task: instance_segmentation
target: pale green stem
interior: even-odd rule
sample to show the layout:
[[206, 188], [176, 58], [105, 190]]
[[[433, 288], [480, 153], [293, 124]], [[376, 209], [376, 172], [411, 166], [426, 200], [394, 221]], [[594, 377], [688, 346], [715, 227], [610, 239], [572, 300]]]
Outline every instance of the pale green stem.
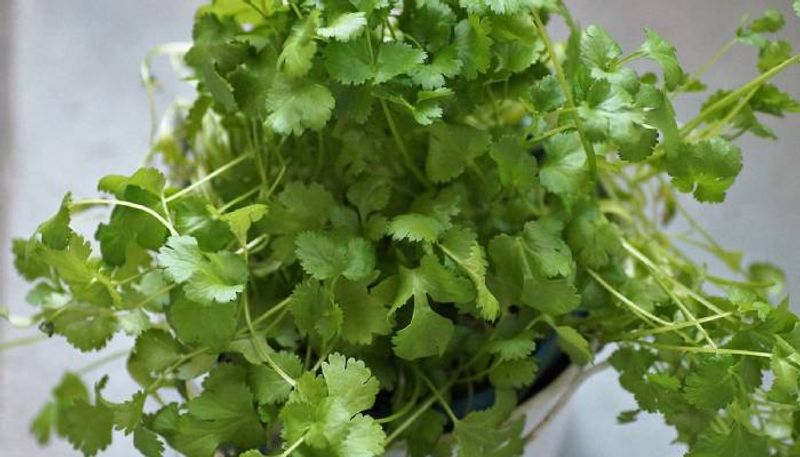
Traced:
[[600, 285], [627, 306], [632, 309], [635, 313], [641, 317], [651, 325], [655, 322], [664, 326], [671, 325], [671, 323], [655, 315], [644, 309], [631, 300], [612, 286], [593, 270], [588, 270], [588, 272]]
[[[554, 67], [559, 84], [566, 98], [569, 108], [575, 110], [575, 105], [571, 90], [571, 86], [567, 80], [564, 70], [558, 60], [554, 47], [546, 30], [538, 14], [534, 11], [533, 16], [536, 26], [547, 50], [550, 60]], [[573, 117], [578, 134], [586, 154], [592, 176], [596, 177], [597, 173], [597, 160], [593, 145], [583, 132], [582, 122], [579, 114], [574, 112]]]
[[251, 154], [244, 154], [216, 169], [199, 180], [173, 194], [166, 198], [167, 204], [193, 191], [207, 182], [211, 180], [248, 159], [251, 158]]
[[668, 345], [664, 344], [640, 342], [639, 344], [642, 344], [654, 347], [660, 349], [672, 350], [681, 352], [700, 353], [720, 355], [737, 355], [758, 357], [771, 359], [773, 356], [771, 353], [756, 351], [720, 348], [698, 347], [684, 346]]
[[172, 224], [155, 211], [148, 207], [138, 204], [122, 200], [104, 199], [83, 199], [71, 203], [70, 207], [91, 206], [99, 205], [112, 206], [123, 206], [132, 208], [146, 213], [155, 219], [168, 229], [171, 235], [178, 236], [179, 234]]
[[684, 136], [693, 130], [703, 122], [710, 116], [719, 110], [740, 99], [743, 95], [767, 82], [774, 77], [793, 64], [800, 62], [800, 55], [796, 55], [787, 59], [780, 64], [767, 71], [735, 90], [705, 109], [681, 128], [681, 135]]

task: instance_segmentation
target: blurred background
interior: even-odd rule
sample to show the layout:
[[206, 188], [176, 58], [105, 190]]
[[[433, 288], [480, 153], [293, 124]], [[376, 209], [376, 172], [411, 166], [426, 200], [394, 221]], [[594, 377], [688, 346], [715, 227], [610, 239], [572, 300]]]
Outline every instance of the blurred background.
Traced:
[[[146, 52], [158, 43], [189, 40], [193, 12], [200, 1], [117, 0], [113, 2], [82, 0], [0, 0], [0, 302], [18, 313], [29, 314], [23, 303], [27, 286], [13, 271], [10, 253], [11, 238], [29, 234], [56, 210], [63, 194], [69, 190], [80, 197], [95, 195], [94, 182], [104, 174], [133, 172], [147, 148], [150, 122], [145, 94], [139, 80], [139, 65]], [[748, 260], [770, 260], [786, 270], [792, 296], [800, 296], [800, 205], [800, 115], [786, 120], [768, 122], [782, 140], [774, 143], [747, 137], [740, 142], [745, 154], [745, 169], [723, 205], [699, 205], [686, 201], [690, 210], [725, 247], [745, 250]], [[690, 72], [702, 65], [733, 35], [742, 14], [759, 15], [767, 6], [784, 11], [788, 24], [784, 37], [800, 50], [800, 21], [791, 11], [790, 0], [565, 0], [581, 24], [595, 23], [607, 29], [627, 51], [635, 50], [643, 40], [643, 27], [652, 27], [677, 46], [683, 66]], [[670, 444], [675, 435], [658, 417], [642, 416], [636, 424], [619, 426], [614, 419], [620, 411], [635, 407], [633, 399], [618, 387], [615, 373], [605, 372], [591, 379], [578, 391], [567, 412], [570, 422], [564, 457], [595, 457], [682, 456], [682, 448]], [[0, 456], [76, 455], [67, 443], [57, 442], [46, 449], [39, 448], [28, 433], [28, 424], [66, 368], [77, 369], [93, 360], [72, 350], [58, 337], [48, 343], [0, 352]], [[755, 51], [739, 45], [703, 79], [712, 87], [733, 88], [755, 75]], [[167, 64], [160, 61], [154, 69], [165, 85], [158, 98], [160, 109], [175, 95], [179, 86]], [[109, 367], [112, 377], [107, 396], [116, 400], [132, 390], [121, 362]], [[778, 79], [796, 97], [800, 97], [800, 67], [796, 66]], [[103, 456], [135, 456], [128, 440], [120, 439]], [[700, 98], [684, 97], [676, 105], [680, 114], [696, 111]], [[31, 334], [0, 325], [0, 342]], [[88, 212], [79, 227], [89, 231], [103, 215]], [[115, 340], [106, 352], [125, 346], [125, 341]]]

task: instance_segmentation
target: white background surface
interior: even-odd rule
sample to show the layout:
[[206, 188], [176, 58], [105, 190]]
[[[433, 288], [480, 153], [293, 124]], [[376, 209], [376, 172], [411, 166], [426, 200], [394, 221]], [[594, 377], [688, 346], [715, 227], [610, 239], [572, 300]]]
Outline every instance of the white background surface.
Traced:
[[[93, 196], [95, 179], [109, 173], [131, 173], [148, 145], [149, 118], [144, 93], [138, 81], [138, 64], [147, 50], [160, 42], [188, 39], [195, 0], [117, 0], [110, 2], [79, 0], [0, 0], [0, 49], [8, 45], [8, 23], [11, 27], [11, 66], [4, 67], [0, 56], [0, 167], [0, 301], [18, 312], [28, 311], [22, 305], [27, 286], [11, 271], [10, 237], [28, 234], [57, 208], [62, 195], [69, 190], [80, 196]], [[800, 244], [795, 238], [800, 231], [800, 181], [795, 170], [800, 169], [800, 117], [771, 123], [783, 141], [774, 143], [745, 138], [745, 170], [723, 206], [691, 206], [724, 245], [746, 249], [750, 260], [770, 259], [785, 267], [795, 296], [800, 295]], [[566, 0], [580, 22], [601, 24], [630, 52], [643, 40], [642, 27], [653, 27], [677, 46], [686, 69], [695, 70], [731, 36], [742, 13], [758, 14], [767, 5], [785, 10], [790, 24], [786, 37], [800, 47], [800, 21], [790, 13], [789, 0]], [[643, 417], [636, 425], [616, 426], [616, 413], [634, 406], [632, 399], [617, 386], [615, 374], [609, 372], [597, 376], [579, 391], [571, 407], [571, 429], [565, 457], [599, 457], [680, 456], [681, 450], [668, 445], [674, 435], [657, 417]], [[67, 444], [57, 443], [47, 450], [39, 449], [27, 433], [28, 423], [66, 367], [80, 367], [88, 360], [55, 338], [53, 342], [0, 354], [0, 456], [15, 457], [76, 455]], [[732, 87], [754, 76], [754, 51], [740, 47], [707, 76], [711, 86]], [[119, 398], [132, 386], [118, 381], [125, 378], [121, 364], [116, 365], [109, 396]], [[780, 78], [800, 97], [800, 66]], [[125, 439], [104, 455], [133, 456]], [[10, 128], [4, 121], [4, 95], [10, 95], [11, 109]], [[1, 327], [0, 338], [14, 338], [24, 334]], [[698, 101], [688, 100], [677, 107], [684, 113]], [[2, 86], [8, 77], [10, 90]]]

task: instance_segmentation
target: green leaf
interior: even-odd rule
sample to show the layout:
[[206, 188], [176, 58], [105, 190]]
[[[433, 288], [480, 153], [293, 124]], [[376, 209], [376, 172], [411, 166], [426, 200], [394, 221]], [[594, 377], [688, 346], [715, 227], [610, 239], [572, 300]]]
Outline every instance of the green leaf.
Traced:
[[179, 297], [167, 309], [167, 318], [179, 339], [187, 344], [198, 344], [209, 348], [213, 351], [222, 351], [233, 338], [236, 332], [238, 320], [237, 302], [224, 303], [207, 306], [193, 301], [187, 298]]
[[267, 213], [267, 206], [262, 204], [253, 204], [233, 211], [222, 216], [222, 219], [227, 222], [242, 247], [247, 244], [247, 235], [251, 225], [261, 219]]
[[71, 195], [67, 194], [63, 199], [58, 212], [52, 217], [40, 225], [37, 230], [41, 235], [43, 244], [50, 248], [60, 250], [66, 249], [69, 244], [69, 240], [72, 232], [69, 226], [71, 220], [70, 213], [70, 206], [72, 203]]
[[379, 49], [374, 78], [376, 83], [382, 83], [402, 74], [407, 74], [412, 71], [415, 67], [423, 63], [426, 57], [426, 53], [422, 50], [416, 49], [409, 44], [397, 42], [389, 42], [381, 45]]
[[738, 147], [721, 138], [717, 137], [710, 140], [706, 140], [692, 145], [686, 145], [680, 149], [677, 155], [667, 158], [668, 171], [673, 178], [673, 182], [678, 189], [684, 192], [691, 192], [699, 202], [720, 202], [724, 200], [727, 191], [735, 180], [742, 168], [742, 154]]
[[365, 179], [358, 181], [349, 188], [346, 195], [349, 202], [356, 206], [362, 221], [367, 219], [367, 216], [372, 213], [383, 209], [388, 205], [391, 194], [390, 187], [385, 180], [372, 176]]
[[223, 76], [236, 67], [246, 57], [247, 47], [244, 43], [236, 41], [234, 37], [239, 31], [238, 25], [228, 18], [221, 19], [214, 15], [206, 14], [197, 17], [193, 30], [193, 45], [185, 57], [186, 62], [196, 71], [198, 77], [215, 101], [228, 111], [235, 111], [237, 107], [231, 85]]
[[466, 79], [475, 79], [479, 73], [483, 73], [487, 71], [491, 62], [491, 54], [490, 52], [493, 41], [490, 37], [490, 27], [488, 19], [481, 20], [479, 16], [471, 15], [466, 19], [461, 20], [455, 27], [455, 43], [459, 59], [462, 61], [462, 73]]
[[309, 279], [296, 287], [292, 294], [290, 309], [298, 328], [305, 333], [314, 335], [318, 334], [325, 340], [329, 340], [340, 333], [342, 327], [343, 313], [341, 308], [335, 301], [329, 290], [317, 281]]
[[259, 229], [271, 234], [291, 234], [308, 230], [317, 230], [322, 228], [328, 220], [334, 204], [333, 196], [321, 185], [314, 183], [291, 182], [287, 184], [283, 191], [278, 195], [277, 199], [269, 204], [269, 211], [257, 224]]
[[342, 315], [342, 336], [344, 340], [352, 344], [368, 345], [372, 343], [377, 335], [385, 335], [389, 333], [390, 327], [387, 317], [388, 311], [384, 303], [368, 291], [365, 285], [347, 280], [339, 280], [336, 285], [335, 294], [336, 302], [340, 304]]
[[317, 50], [317, 44], [315, 40], [316, 30], [319, 19], [319, 11], [315, 10], [307, 16], [304, 22], [297, 22], [293, 27], [289, 36], [284, 43], [282, 50], [278, 58], [278, 63], [283, 72], [288, 78], [293, 79], [302, 77], [308, 73], [312, 67], [314, 62], [314, 56]]
[[658, 34], [653, 29], [645, 28], [647, 38], [645, 42], [640, 48], [641, 52], [648, 57], [656, 61], [661, 67], [663, 71], [665, 84], [666, 88], [671, 91], [675, 89], [681, 83], [684, 78], [684, 72], [677, 59], [675, 47]]
[[572, 220], [567, 228], [567, 241], [576, 259], [578, 264], [597, 269], [607, 265], [621, 250], [621, 235], [618, 227], [609, 221], [594, 204], [583, 205], [578, 209], [576, 217]]
[[495, 395], [495, 404], [490, 408], [485, 410], [472, 412], [455, 424], [453, 432], [458, 448], [460, 457], [477, 457], [522, 455], [524, 443], [521, 436], [524, 422], [523, 418], [508, 421], [508, 417], [516, 404], [516, 398], [513, 392], [508, 390], [498, 390]]
[[588, 342], [578, 331], [571, 327], [563, 326], [554, 327], [560, 348], [566, 352], [569, 356], [573, 363], [580, 365], [585, 365], [589, 363], [594, 359], [594, 355], [589, 346]]
[[170, 334], [163, 330], [157, 329], [152, 329], [145, 332], [138, 337], [134, 349], [134, 357], [145, 367], [152, 372], [161, 372], [176, 363], [181, 357], [181, 349], [180, 345]]
[[86, 456], [93, 456], [110, 445], [112, 440], [113, 416], [112, 410], [102, 405], [92, 405], [85, 401], [79, 400], [64, 408], [59, 420], [59, 431], [65, 436], [75, 449], [81, 452]]
[[359, 414], [352, 418], [348, 425], [347, 435], [339, 447], [340, 455], [344, 455], [350, 457], [370, 457], [383, 455], [386, 436], [381, 425], [376, 421], [373, 418]]
[[483, 14], [490, 11], [499, 15], [511, 15], [526, 11], [538, 5], [536, 0], [459, 0], [459, 4], [463, 7], [470, 13]]
[[199, 249], [197, 239], [190, 236], [171, 236], [157, 256], [159, 264], [163, 267], [170, 278], [178, 283], [185, 284], [184, 289], [188, 298], [201, 303], [227, 303], [233, 301], [244, 289], [249, 272], [246, 265], [240, 257], [232, 252], [224, 251], [217, 253], [204, 253]]
[[109, 341], [117, 329], [117, 319], [108, 309], [82, 304], [74, 304], [66, 307], [52, 319], [53, 329], [56, 333], [63, 335], [72, 346], [84, 352], [102, 349]]
[[540, 311], [545, 314], [552, 316], [557, 316], [569, 313], [577, 308], [580, 304], [581, 298], [577, 291], [573, 282], [569, 279], [545, 279], [541, 280], [533, 279], [528, 279], [524, 283], [521, 295], [521, 299], [522, 303]]
[[267, 101], [267, 106], [270, 113], [266, 120], [266, 124], [269, 128], [282, 135], [299, 135], [308, 129], [316, 130], [322, 128], [330, 118], [336, 101], [327, 87], [319, 83], [307, 82], [294, 83], [282, 78], [277, 78], [269, 94]]
[[323, 52], [326, 67], [331, 77], [339, 82], [349, 85], [360, 85], [371, 79], [375, 76], [375, 71], [370, 62], [366, 40], [360, 39], [349, 41], [345, 43], [339, 42], [334, 42], [327, 45]]
[[328, 391], [328, 395], [336, 398], [346, 409], [351, 415], [368, 409], [372, 407], [379, 389], [379, 382], [373, 377], [371, 372], [362, 361], [347, 357], [337, 352], [329, 356], [326, 362], [322, 362], [321, 369]]
[[474, 233], [466, 229], [454, 229], [446, 234], [441, 246], [447, 256], [457, 264], [467, 275], [473, 283], [476, 291], [476, 303], [483, 318], [490, 321], [495, 319], [500, 312], [500, 306], [496, 298], [486, 285], [486, 262], [483, 249], [478, 242]]
[[211, 388], [206, 383], [204, 391], [197, 397], [188, 402], [188, 414], [181, 416], [178, 422], [174, 445], [176, 449], [190, 456], [211, 455], [219, 445], [224, 443], [243, 448], [257, 447], [263, 442], [265, 431], [253, 407], [253, 397], [247, 386], [240, 381], [219, 383]]
[[509, 189], [514, 189], [521, 193], [525, 193], [531, 191], [534, 187], [536, 183], [537, 165], [536, 161], [532, 154], [526, 148], [519, 135], [510, 135], [502, 138], [497, 142], [493, 144], [490, 150], [490, 157], [497, 163], [500, 181], [503, 186]]
[[408, 213], [410, 214], [399, 215], [392, 219], [387, 228], [387, 232], [394, 240], [406, 240], [414, 242], [425, 242], [432, 243], [437, 241], [445, 229], [441, 222], [435, 218], [417, 213]]
[[763, 437], [757, 436], [748, 431], [746, 427], [738, 424], [735, 424], [728, 433], [715, 433], [707, 435], [703, 435], [696, 445], [692, 446], [686, 457], [717, 457], [721, 456], [730, 457], [760, 457], [770, 455], [768, 443]]
[[614, 72], [617, 59], [622, 55], [622, 51], [620, 47], [606, 31], [600, 27], [595, 25], [590, 25], [584, 31], [580, 43], [580, 56], [582, 61], [591, 71], [592, 76], [598, 79], [608, 79], [610, 74]]
[[546, 154], [544, 162], [541, 166], [539, 175], [542, 185], [549, 191], [568, 199], [575, 195], [579, 194], [586, 183], [588, 176], [588, 170], [585, 153], [582, 148], [579, 137], [574, 133], [556, 135], [545, 143]]
[[[252, 389], [255, 400], [261, 405], [279, 404], [285, 402], [288, 398], [292, 390], [291, 386], [275, 371], [271, 368], [265, 365], [251, 365], [248, 369], [247, 380]], [[293, 378], [299, 378], [303, 371], [303, 367], [302, 362], [298, 356], [290, 352], [282, 351], [271, 355], [272, 360], [287, 374]]]
[[163, 457], [164, 446], [154, 432], [147, 428], [140, 426], [134, 430], [133, 441], [135, 448], [145, 457]]
[[489, 146], [491, 138], [488, 132], [482, 131], [470, 126], [451, 124], [441, 122], [433, 125], [430, 129], [431, 135], [426, 163], [426, 173], [433, 182], [444, 182], [452, 180], [462, 174], [467, 167], [473, 165], [474, 161], [486, 152]]
[[236, 300], [237, 296], [245, 290], [245, 286], [249, 272], [245, 263], [240, 256], [234, 253], [224, 252], [204, 254], [207, 260], [202, 267], [195, 272], [192, 277], [184, 286], [184, 290], [188, 298], [201, 303], [228, 303]]
[[531, 88], [531, 99], [535, 109], [539, 112], [544, 113], [549, 112], [562, 106], [566, 103], [566, 98], [556, 78], [552, 75], [547, 75], [533, 84]]
[[737, 392], [737, 382], [732, 372], [732, 360], [728, 357], [715, 357], [697, 365], [692, 373], [685, 379], [684, 397], [692, 404], [698, 407], [715, 411], [726, 406], [732, 402]]
[[535, 378], [537, 370], [536, 360], [528, 359], [526, 360], [504, 361], [493, 367], [489, 374], [489, 381], [497, 388], [505, 389], [508, 388], [521, 388], [532, 384]]
[[452, 78], [456, 76], [461, 72], [462, 66], [462, 61], [458, 59], [457, 52], [454, 47], [449, 47], [437, 53], [429, 64], [421, 65], [412, 70], [411, 76], [415, 84], [421, 85], [423, 89], [431, 90], [443, 87], [446, 82], [446, 78]]
[[305, 232], [298, 235], [296, 242], [296, 254], [306, 272], [315, 278], [321, 280], [330, 279], [340, 276], [356, 281], [364, 279], [373, 273], [375, 265], [374, 247], [367, 241], [361, 238], [337, 239], [325, 234], [317, 232]]
[[363, 31], [367, 24], [366, 16], [364, 12], [354, 12], [341, 14], [332, 19], [328, 20], [326, 26], [317, 29], [317, 33], [322, 37], [335, 39], [339, 41], [348, 41], [357, 36]]
[[[392, 340], [394, 347], [394, 352], [398, 357], [408, 360], [413, 360], [433, 356], [442, 356], [447, 349], [455, 329], [453, 322], [437, 313], [432, 309], [424, 295], [415, 295], [413, 316], [410, 323], [396, 333]], [[432, 340], [429, 335], [437, 335]]]

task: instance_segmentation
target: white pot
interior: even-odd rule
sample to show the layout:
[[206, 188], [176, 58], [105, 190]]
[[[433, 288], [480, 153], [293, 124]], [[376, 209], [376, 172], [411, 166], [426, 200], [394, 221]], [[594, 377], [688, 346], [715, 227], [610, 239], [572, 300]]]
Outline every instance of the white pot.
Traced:
[[[526, 436], [536, 429], [534, 435], [526, 445], [524, 457], [560, 457], [569, 421], [569, 412], [564, 403], [567, 402], [581, 375], [581, 370], [577, 366], [571, 365], [542, 390], [516, 408], [511, 417], [525, 416], [525, 423], [524, 432]], [[386, 451], [385, 457], [406, 457], [405, 450], [399, 447]]]

